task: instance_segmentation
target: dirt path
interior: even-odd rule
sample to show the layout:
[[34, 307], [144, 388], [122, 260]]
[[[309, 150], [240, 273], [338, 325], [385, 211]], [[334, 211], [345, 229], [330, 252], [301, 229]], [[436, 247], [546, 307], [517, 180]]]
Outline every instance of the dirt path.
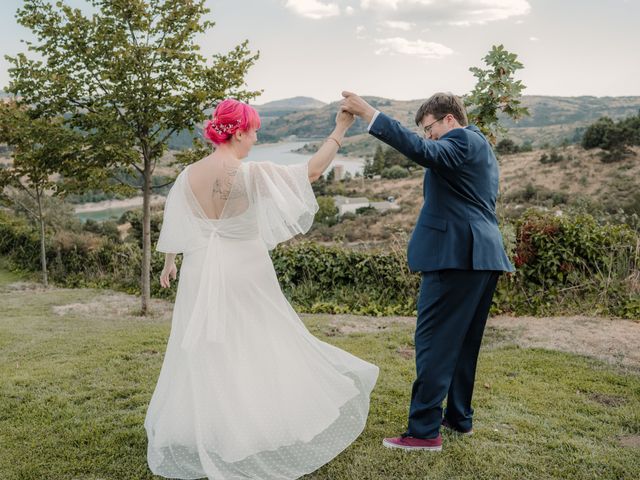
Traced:
[[489, 326], [507, 333], [509, 343], [514, 343], [523, 347], [544, 348], [592, 356], [608, 362], [618, 364], [636, 369], [640, 369], [640, 322], [629, 320], [581, 316], [559, 317], [514, 317], [500, 316], [490, 319]]
[[[513, 344], [526, 348], [543, 348], [591, 356], [610, 363], [640, 370], [640, 322], [629, 320], [582, 316], [552, 317], [521, 317], [500, 316], [489, 318], [487, 336], [490, 346]], [[367, 317], [343, 315], [332, 316], [331, 326], [337, 334], [346, 334], [354, 332], [372, 332], [379, 331], [389, 325], [395, 323], [414, 325], [416, 320], [411, 317]]]
[[[543, 348], [591, 356], [607, 362], [640, 371], [640, 321], [583, 316], [551, 317], [521, 317], [499, 316], [489, 319], [485, 343], [490, 348], [503, 345], [516, 345], [526, 348]], [[101, 291], [96, 295], [89, 295], [87, 300], [77, 303], [64, 303], [52, 307], [52, 313], [59, 315], [91, 313], [104, 321], [130, 316], [133, 320], [139, 307], [139, 299], [135, 296], [109, 291]], [[350, 315], [302, 314], [303, 318], [321, 320], [327, 327], [326, 333], [330, 335], [342, 335], [360, 332], [379, 332], [396, 323], [411, 328], [416, 324], [414, 317], [371, 317]], [[153, 299], [151, 316], [147, 317], [148, 321], [170, 322], [173, 304], [169, 302]], [[16, 282], [1, 286], [0, 291], [28, 296], [43, 290], [36, 284], [25, 282]], [[45, 290], [51, 292], [57, 289]]]

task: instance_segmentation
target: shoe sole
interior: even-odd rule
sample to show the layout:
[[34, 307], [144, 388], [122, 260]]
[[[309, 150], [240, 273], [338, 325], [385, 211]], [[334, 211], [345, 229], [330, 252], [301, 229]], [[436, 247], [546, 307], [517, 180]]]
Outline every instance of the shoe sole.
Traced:
[[383, 440], [383, 446], [387, 448], [398, 449], [409, 451], [442, 451], [442, 446], [425, 447], [409, 446], [402, 446]]

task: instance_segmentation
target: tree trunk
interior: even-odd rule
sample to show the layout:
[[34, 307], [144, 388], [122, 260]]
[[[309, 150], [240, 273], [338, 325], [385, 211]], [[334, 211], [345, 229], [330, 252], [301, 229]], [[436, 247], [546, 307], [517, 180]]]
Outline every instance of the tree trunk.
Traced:
[[141, 283], [142, 303], [142, 309], [141, 314], [146, 316], [149, 312], [150, 292], [151, 256], [150, 214], [150, 202], [152, 178], [151, 161], [147, 151], [144, 155], [143, 194], [143, 210], [142, 233], [143, 254], [142, 263]]
[[42, 210], [42, 192], [36, 187], [36, 193], [38, 209], [38, 219], [40, 230], [40, 253], [42, 276], [42, 284], [47, 288], [48, 284], [47, 263], [46, 258], [45, 233], [45, 228], [43, 215]]

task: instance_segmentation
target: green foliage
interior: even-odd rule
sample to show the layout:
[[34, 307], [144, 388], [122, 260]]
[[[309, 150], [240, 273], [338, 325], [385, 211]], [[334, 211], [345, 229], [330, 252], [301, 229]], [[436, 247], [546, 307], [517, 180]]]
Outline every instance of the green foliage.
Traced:
[[[93, 227], [77, 231], [63, 230], [46, 237], [47, 260], [50, 277], [56, 284], [69, 287], [87, 287], [110, 288], [136, 294], [140, 293], [141, 258], [142, 252], [138, 242], [122, 242], [114, 237], [113, 225], [108, 226], [100, 227], [101, 233], [92, 233]], [[32, 271], [37, 270], [39, 265], [39, 241], [36, 229], [20, 218], [10, 216], [0, 211], [0, 255], [7, 257], [16, 268]], [[158, 282], [152, 282], [152, 294], [158, 297], [169, 298], [176, 293], [174, 289], [167, 290], [161, 289]], [[152, 272], [159, 273], [162, 269], [164, 258], [162, 254], [153, 251], [152, 262]]]
[[[373, 159], [366, 159], [363, 172], [365, 177], [371, 177], [374, 175], [380, 175], [386, 178], [403, 178], [408, 176], [408, 169], [415, 168], [417, 165], [395, 149], [391, 148], [385, 148], [378, 141]], [[384, 176], [383, 173], [386, 170], [387, 175], [393, 167], [401, 167], [403, 171], [407, 175], [401, 176], [400, 169], [396, 168], [390, 173], [397, 176]]]
[[316, 181], [312, 183], [312, 189], [316, 198], [327, 195], [327, 191], [328, 183], [324, 175], [321, 175]]
[[588, 127], [584, 133], [582, 140], [582, 145], [585, 149], [602, 148], [604, 151], [601, 156], [602, 163], [613, 163], [623, 160], [630, 152], [628, 147], [640, 145], [640, 112], [638, 115], [629, 117], [615, 122], [610, 117], [602, 117]]
[[610, 117], [602, 117], [588, 127], [584, 133], [582, 140], [582, 145], [584, 149], [600, 148], [608, 150], [620, 149], [630, 145], [640, 145], [640, 112], [638, 115], [629, 117], [615, 122]]
[[380, 174], [385, 167], [385, 158], [384, 151], [381, 145], [379, 143], [374, 154], [373, 161], [371, 169], [374, 174]]
[[509, 154], [518, 153], [520, 150], [519, 146], [510, 138], [506, 138], [501, 140], [497, 143], [495, 147], [495, 151], [500, 154]]
[[[520, 315], [601, 314], [640, 319], [640, 236], [626, 225], [600, 224], [587, 214], [558, 217], [529, 210], [514, 226], [508, 224], [503, 227], [506, 248], [517, 268], [516, 273], [502, 276], [494, 299], [493, 312], [509, 312]], [[395, 246], [385, 251], [359, 251], [307, 242], [277, 246], [271, 254], [283, 291], [298, 308], [308, 312], [351, 313], [367, 315], [414, 315], [420, 276], [408, 271], [404, 245]], [[47, 238], [52, 280], [61, 285], [110, 287], [133, 293], [139, 292], [140, 259], [141, 250], [137, 242], [120, 243], [88, 232], [59, 232], [53, 237]], [[38, 236], [30, 225], [0, 212], [0, 255], [6, 256], [14, 265], [27, 270], [38, 270]], [[163, 291], [156, 280], [152, 285], [153, 295], [170, 299], [175, 293], [175, 288]], [[163, 255], [153, 252], [153, 272], [160, 273], [163, 263]]]
[[394, 250], [387, 252], [354, 251], [336, 247], [328, 247], [308, 242], [303, 242], [290, 246], [276, 248], [272, 253], [272, 259], [283, 290], [294, 303], [306, 311], [332, 313], [353, 313], [367, 315], [413, 314], [415, 309], [415, 294], [418, 288], [419, 276], [410, 273], [407, 266], [404, 251]]
[[382, 178], [393, 179], [407, 178], [410, 174], [408, 170], [398, 165], [394, 165], [394, 166], [383, 169], [381, 173]]
[[527, 108], [521, 106], [521, 93], [525, 86], [520, 80], [516, 81], [513, 77], [516, 71], [523, 68], [523, 64], [517, 60], [517, 55], [509, 52], [504, 49], [503, 45], [493, 46], [491, 50], [483, 59], [488, 68], [484, 69], [473, 67], [469, 69], [477, 79], [477, 83], [471, 93], [464, 97], [468, 110], [468, 115], [470, 123], [476, 124], [492, 143], [496, 143], [497, 135], [506, 131], [500, 124], [497, 113], [502, 112], [511, 119], [517, 120], [528, 114]]
[[529, 152], [533, 150], [531, 141], [526, 141], [521, 145], [516, 144], [511, 138], [505, 138], [496, 143], [495, 150], [497, 153], [506, 155], [511, 154], [522, 152]]
[[119, 243], [121, 239], [120, 234], [118, 228], [118, 224], [114, 221], [110, 220], [99, 222], [91, 219], [87, 219], [82, 225], [82, 231], [88, 232], [96, 234], [106, 238], [115, 243]]
[[326, 179], [328, 183], [333, 183], [335, 180], [335, 168], [332, 167], [326, 175]]
[[[92, 1], [93, 11], [90, 17], [61, 0], [53, 4], [40, 0], [25, 0], [16, 15], [19, 24], [31, 30], [37, 41], [28, 43], [28, 48], [37, 60], [22, 54], [9, 58], [11, 81], [7, 91], [18, 95], [40, 115], [63, 117], [69, 131], [83, 134], [83, 155], [100, 169], [101, 175], [91, 177], [93, 181], [111, 179], [115, 170], [135, 170], [140, 174], [142, 195], [147, 200], [151, 194], [153, 172], [171, 137], [185, 130], [191, 131], [205, 119], [204, 110], [222, 98], [231, 97], [247, 100], [255, 97], [260, 93], [246, 91], [244, 77], [259, 56], [250, 52], [245, 41], [226, 54], [217, 54], [209, 61], [199, 53], [200, 47], [196, 40], [214, 24], [203, 18], [210, 12], [203, 0]], [[148, 305], [151, 246], [145, 233], [143, 245], [141, 284], [143, 313]], [[149, 229], [149, 201], [144, 202], [143, 225], [145, 232]], [[86, 184], [87, 177], [69, 174], [67, 178]]]
[[315, 215], [314, 222], [329, 226], [337, 224], [337, 219], [338, 209], [335, 205], [335, 202], [333, 198], [329, 196], [321, 196], [317, 198], [319, 209]]
[[[131, 230], [129, 231], [128, 240], [135, 242], [142, 249], [143, 235], [143, 216], [141, 208], [135, 210], [131, 210], [126, 213], [126, 221], [130, 222], [131, 226]], [[151, 211], [150, 224], [151, 244], [155, 245], [159, 237], [163, 218], [163, 211]]]
[[565, 156], [559, 153], [556, 149], [552, 149], [549, 154], [543, 153], [539, 159], [541, 164], [553, 164], [558, 163], [565, 160]]
[[[41, 246], [40, 258], [43, 284], [47, 286], [48, 278], [46, 255], [45, 235], [46, 223], [43, 205], [48, 192], [60, 193], [65, 191], [69, 183], [53, 181], [55, 174], [79, 170], [86, 174], [86, 166], [78, 167], [80, 136], [78, 132], [64, 128], [62, 118], [58, 116], [53, 118], [38, 113], [29, 107], [20, 105], [14, 99], [6, 102], [0, 102], [0, 142], [11, 146], [12, 163], [4, 168], [0, 169], [0, 199], [16, 204], [38, 223]], [[20, 201], [19, 194], [25, 192], [30, 198]]]
[[517, 271], [509, 280], [502, 292], [502, 301], [506, 300], [518, 312], [527, 311], [533, 314], [544, 314], [555, 310], [560, 303], [572, 311], [592, 311], [640, 319], [640, 289], [637, 281], [640, 268], [640, 237], [626, 225], [599, 225], [592, 216], [584, 214], [572, 217], [544, 214], [530, 210], [519, 221], [517, 227], [518, 234], [514, 260]]

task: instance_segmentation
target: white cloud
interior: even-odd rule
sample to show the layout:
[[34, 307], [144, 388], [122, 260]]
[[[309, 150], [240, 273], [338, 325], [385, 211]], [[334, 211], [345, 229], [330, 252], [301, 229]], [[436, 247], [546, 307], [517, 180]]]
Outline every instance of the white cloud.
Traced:
[[340, 15], [340, 7], [335, 3], [324, 3], [317, 0], [287, 0], [285, 6], [301, 16], [314, 19], [320, 19]]
[[454, 53], [453, 50], [441, 44], [433, 42], [428, 42], [421, 40], [410, 40], [399, 37], [392, 37], [394, 38], [377, 39], [376, 43], [382, 47], [374, 52], [378, 55], [388, 54], [393, 55], [397, 54], [404, 55], [414, 56], [427, 59], [440, 59], [445, 57]]
[[407, 31], [411, 30], [415, 24], [411, 23], [412, 22], [396, 21], [386, 21], [382, 23], [389, 28]]
[[445, 24], [459, 26], [466, 26], [486, 23], [526, 15], [532, 10], [528, 0], [459, 0], [447, 2], [431, 0], [360, 0], [361, 9], [373, 11], [399, 21], [420, 21], [430, 23]]
[[348, 15], [352, 15], [355, 11], [354, 7], [348, 6], [345, 9], [345, 13]]
[[364, 9], [368, 9], [371, 7], [375, 8], [376, 7], [386, 8], [397, 9], [398, 4], [403, 2], [403, 0], [361, 0], [361, 7]]
[[534, 36], [532, 36], [528, 39], [531, 41], [535, 42], [539, 41], [539, 38]]

